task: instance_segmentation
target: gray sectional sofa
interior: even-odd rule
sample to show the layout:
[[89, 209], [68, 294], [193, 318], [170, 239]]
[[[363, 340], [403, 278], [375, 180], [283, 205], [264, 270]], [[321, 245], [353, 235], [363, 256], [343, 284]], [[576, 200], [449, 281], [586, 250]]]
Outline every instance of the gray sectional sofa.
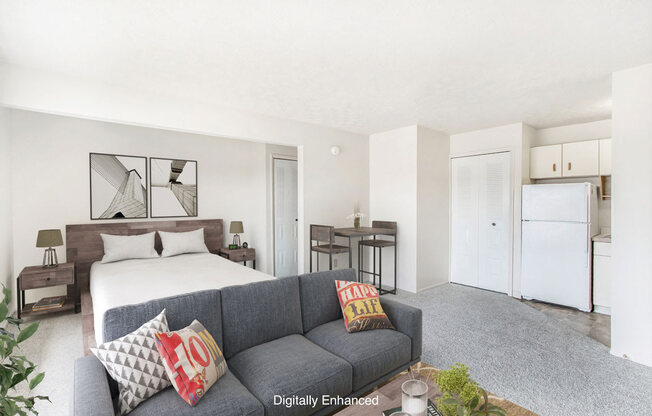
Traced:
[[[194, 416], [217, 415], [322, 415], [336, 410], [337, 405], [323, 406], [321, 395], [352, 397], [361, 395], [419, 360], [422, 348], [422, 311], [382, 296], [381, 305], [397, 330], [374, 330], [350, 334], [346, 332], [333, 280], [356, 280], [352, 269], [317, 273], [160, 299], [141, 304], [124, 306], [107, 311], [104, 317], [104, 340], [113, 340], [131, 332], [166, 308], [169, 327], [173, 330], [181, 329], [197, 319], [209, 330], [222, 350], [228, 363], [228, 373], [218, 380], [195, 407], [188, 406], [171, 387], [157, 394], [137, 407], [130, 415], [190, 415]], [[92, 354], [75, 361], [72, 415], [114, 416], [113, 398], [116, 387], [99, 361]], [[316, 406], [285, 406], [274, 402], [275, 395], [289, 397], [304, 397], [309, 395], [320, 399]]]

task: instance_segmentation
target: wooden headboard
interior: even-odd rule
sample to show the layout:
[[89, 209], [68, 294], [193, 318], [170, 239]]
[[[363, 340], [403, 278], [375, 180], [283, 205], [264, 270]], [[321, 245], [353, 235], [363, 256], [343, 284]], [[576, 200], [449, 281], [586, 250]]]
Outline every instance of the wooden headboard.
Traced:
[[[76, 266], [76, 274], [78, 289], [82, 293], [89, 290], [89, 277], [91, 264], [102, 259], [104, 252], [103, 243], [99, 233], [119, 235], [137, 235], [157, 231], [178, 232], [191, 231], [204, 227], [205, 241], [208, 249], [214, 253], [222, 247], [223, 241], [223, 221], [219, 219], [204, 220], [153, 221], [143, 222], [99, 223], [90, 224], [66, 225], [66, 253], [67, 261], [74, 261]], [[160, 253], [162, 249], [160, 238], [156, 233], [155, 242], [156, 250]]]

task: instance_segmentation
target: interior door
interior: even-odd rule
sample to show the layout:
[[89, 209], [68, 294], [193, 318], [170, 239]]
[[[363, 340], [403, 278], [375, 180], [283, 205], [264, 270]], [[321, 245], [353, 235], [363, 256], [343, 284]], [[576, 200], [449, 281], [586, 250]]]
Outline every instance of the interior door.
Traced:
[[478, 165], [479, 196], [478, 225], [478, 287], [494, 291], [507, 293], [509, 280], [511, 257], [510, 232], [512, 222], [510, 218], [511, 194], [510, 159], [510, 153], [504, 152], [494, 154], [479, 156], [477, 161]]
[[477, 157], [454, 158], [451, 163], [452, 174], [451, 211], [451, 282], [473, 286], [477, 286], [478, 282], [478, 202], [478, 184], [478, 168]]
[[274, 158], [273, 163], [274, 230], [274, 274], [278, 277], [293, 276], [298, 274], [298, 206], [297, 160], [278, 159]]

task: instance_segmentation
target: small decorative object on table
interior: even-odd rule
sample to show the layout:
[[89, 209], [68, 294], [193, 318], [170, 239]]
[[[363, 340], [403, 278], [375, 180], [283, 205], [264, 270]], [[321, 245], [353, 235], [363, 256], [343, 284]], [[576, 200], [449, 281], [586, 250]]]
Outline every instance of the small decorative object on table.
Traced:
[[468, 373], [469, 368], [465, 364], [458, 363], [447, 370], [443, 370], [437, 376], [432, 377], [442, 392], [442, 396], [436, 400], [439, 411], [445, 416], [469, 415], [480, 416], [503, 416], [507, 413], [504, 409], [489, 402], [488, 396], [487, 392], [478, 386]]
[[232, 245], [236, 246], [236, 248], [240, 247], [240, 238], [239, 234], [240, 234], [244, 233], [243, 226], [243, 222], [241, 221], [231, 221], [230, 226], [230, 233], [235, 235], [233, 237], [233, 242], [229, 247], [233, 246]]
[[59, 246], [63, 245], [62, 235], [60, 229], [49, 229], [47, 230], [39, 230], [37, 238], [36, 247], [41, 248], [46, 248], [43, 257], [43, 267], [45, 268], [58, 266], [58, 260], [56, 251], [53, 247]]
[[426, 412], [428, 403], [428, 385], [423, 381], [415, 379], [411, 379], [403, 383], [401, 387], [402, 393], [402, 411], [414, 416], [426, 416]]
[[358, 207], [356, 206], [355, 205], [353, 214], [347, 216], [347, 219], [353, 219], [354, 221], [354, 228], [356, 228], [356, 229], [360, 228], [360, 220], [365, 217], [365, 214], [364, 214], [360, 212]]
[[246, 242], [245, 241], [242, 245], [242, 247], [246, 249], [247, 248], [249, 247], [248, 243]]
[[[395, 408], [389, 409], [382, 412], [382, 416], [412, 416], [411, 414], [405, 411], [401, 410], [401, 407], [397, 407]], [[426, 416], [443, 416], [438, 411], [435, 404], [430, 400], [428, 400], [428, 404], [426, 412]]]

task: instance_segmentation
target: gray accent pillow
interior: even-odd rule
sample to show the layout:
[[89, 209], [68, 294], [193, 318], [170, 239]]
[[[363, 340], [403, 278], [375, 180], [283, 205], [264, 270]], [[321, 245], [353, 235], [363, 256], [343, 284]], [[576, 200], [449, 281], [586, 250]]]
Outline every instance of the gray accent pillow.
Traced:
[[118, 384], [119, 392], [118, 399], [119, 415], [126, 415], [142, 402], [170, 385], [164, 364], [156, 346], [156, 332], [169, 332], [165, 309], [155, 317], [133, 332], [115, 340], [102, 344], [96, 348], [91, 348], [91, 352], [99, 359], [109, 374]]

